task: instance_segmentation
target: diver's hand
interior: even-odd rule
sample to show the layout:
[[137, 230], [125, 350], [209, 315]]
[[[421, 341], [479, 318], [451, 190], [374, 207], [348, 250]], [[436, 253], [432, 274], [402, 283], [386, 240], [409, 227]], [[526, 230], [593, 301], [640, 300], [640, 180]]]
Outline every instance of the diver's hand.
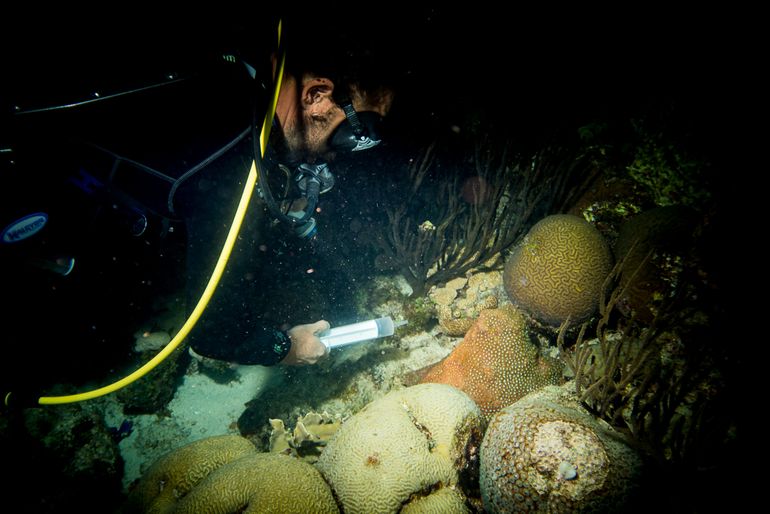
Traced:
[[280, 363], [287, 365], [310, 365], [315, 364], [321, 359], [327, 356], [329, 351], [327, 347], [320, 341], [318, 334], [330, 328], [330, 324], [326, 320], [321, 320], [311, 324], [298, 325], [288, 330], [288, 334], [292, 344], [288, 354], [284, 358]]

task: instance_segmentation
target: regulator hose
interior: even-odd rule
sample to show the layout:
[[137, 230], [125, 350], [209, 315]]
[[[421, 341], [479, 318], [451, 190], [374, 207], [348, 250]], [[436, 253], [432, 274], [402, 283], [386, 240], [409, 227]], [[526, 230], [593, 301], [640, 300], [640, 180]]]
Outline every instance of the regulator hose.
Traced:
[[[73, 403], [92, 399], [109, 394], [129, 385], [144, 376], [167, 358], [184, 340], [202, 315], [218, 285], [226, 266], [246, 215], [248, 206], [259, 178], [258, 165], [265, 153], [275, 112], [285, 65], [285, 53], [281, 48], [281, 21], [278, 26], [278, 47], [280, 51], [279, 66], [275, 77], [273, 94], [262, 124], [259, 140], [259, 152], [252, 161], [240, 200], [226, 239], [208, 283], [195, 307], [178, 332], [164, 348], [150, 360], [130, 374], [119, 380], [103, 387], [73, 395], [51, 396], [42, 396], [31, 402], [35, 405], [53, 405]], [[6, 407], [16, 402], [14, 392], [7, 392], [3, 400]]]

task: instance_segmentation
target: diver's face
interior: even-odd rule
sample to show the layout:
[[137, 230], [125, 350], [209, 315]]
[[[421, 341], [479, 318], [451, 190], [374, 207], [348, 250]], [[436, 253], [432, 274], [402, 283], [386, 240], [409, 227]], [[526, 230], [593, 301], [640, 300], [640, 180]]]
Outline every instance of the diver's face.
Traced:
[[[345, 120], [345, 113], [333, 100], [334, 83], [327, 78], [305, 74], [299, 84], [293, 76], [286, 76], [283, 81], [276, 114], [281, 124], [290, 154], [289, 159], [295, 161], [322, 158], [329, 161], [331, 156], [327, 145], [327, 141], [338, 125]], [[350, 93], [352, 103], [356, 111], [374, 111], [382, 116], [386, 115], [392, 102], [392, 92], [385, 90], [377, 94], [365, 95], [354, 87]]]

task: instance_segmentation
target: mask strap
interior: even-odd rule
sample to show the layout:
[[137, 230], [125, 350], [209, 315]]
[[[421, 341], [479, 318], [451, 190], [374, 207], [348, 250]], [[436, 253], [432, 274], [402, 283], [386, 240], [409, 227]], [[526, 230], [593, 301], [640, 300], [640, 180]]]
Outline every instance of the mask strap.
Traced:
[[357, 114], [349, 98], [346, 97], [341, 100], [340, 106], [344, 112], [347, 119], [350, 122], [353, 132], [357, 139], [360, 139], [365, 136], [365, 129], [358, 118]]

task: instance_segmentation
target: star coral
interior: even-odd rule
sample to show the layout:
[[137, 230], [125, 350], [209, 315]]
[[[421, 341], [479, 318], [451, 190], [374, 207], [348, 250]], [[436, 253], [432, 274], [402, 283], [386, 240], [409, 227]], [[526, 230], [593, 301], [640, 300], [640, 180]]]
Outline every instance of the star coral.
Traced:
[[484, 310], [463, 339], [449, 356], [429, 369], [422, 379], [422, 383], [432, 382], [449, 384], [463, 391], [473, 399], [487, 418], [529, 393], [549, 384], [557, 384], [561, 375], [561, 367], [555, 360], [543, 357], [529, 339], [523, 315], [510, 304], [500, 308]]
[[642, 460], [623, 437], [607, 424], [594, 418], [579, 402], [572, 383], [560, 387], [550, 386], [528, 395], [495, 415], [486, 432], [480, 450], [480, 485], [485, 512], [626, 512], [634, 504], [640, 483]]

